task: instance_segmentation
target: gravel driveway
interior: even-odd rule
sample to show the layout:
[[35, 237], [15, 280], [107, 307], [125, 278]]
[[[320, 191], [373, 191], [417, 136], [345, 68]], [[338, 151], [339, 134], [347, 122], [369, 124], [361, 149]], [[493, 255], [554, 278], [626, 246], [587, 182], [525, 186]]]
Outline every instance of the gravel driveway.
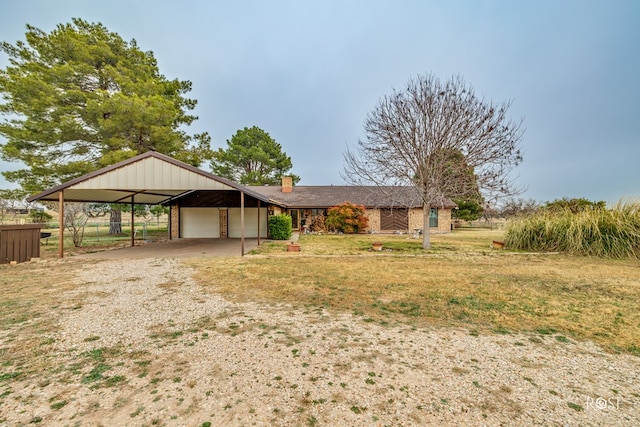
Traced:
[[[336, 314], [320, 308], [304, 312], [285, 305], [240, 304], [206, 292], [190, 278], [191, 272], [178, 259], [102, 260], [78, 275], [79, 288], [62, 296], [74, 309], [60, 311], [59, 327], [53, 336], [62, 372], [78, 360], [96, 361], [78, 366], [76, 375], [56, 376], [53, 382], [24, 381], [20, 399], [7, 399], [0, 408], [8, 426], [25, 425], [41, 420], [41, 425], [168, 426], [231, 426], [238, 425], [353, 426], [470, 425], [477, 426], [584, 425], [620, 426], [640, 425], [640, 358], [606, 353], [592, 343], [569, 340], [548, 335], [477, 335], [463, 329], [415, 329], [399, 326], [382, 326], [348, 314]], [[59, 408], [53, 402], [67, 402]]]

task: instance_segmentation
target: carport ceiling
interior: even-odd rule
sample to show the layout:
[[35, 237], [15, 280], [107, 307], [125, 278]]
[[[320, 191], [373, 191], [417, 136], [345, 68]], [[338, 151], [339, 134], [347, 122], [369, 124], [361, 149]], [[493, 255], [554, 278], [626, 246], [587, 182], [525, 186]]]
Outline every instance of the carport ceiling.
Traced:
[[129, 159], [80, 177], [36, 195], [29, 197], [27, 201], [59, 201], [61, 191], [66, 202], [131, 203], [132, 197], [135, 204], [159, 204], [189, 191], [204, 190], [242, 191], [251, 196], [266, 202], [268, 198], [253, 191], [249, 188], [206, 172], [172, 158], [153, 151], [149, 151]]

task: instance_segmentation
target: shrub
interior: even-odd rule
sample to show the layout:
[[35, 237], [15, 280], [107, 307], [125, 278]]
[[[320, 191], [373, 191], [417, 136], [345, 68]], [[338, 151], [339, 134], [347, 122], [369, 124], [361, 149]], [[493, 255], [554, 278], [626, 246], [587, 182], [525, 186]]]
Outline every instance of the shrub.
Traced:
[[292, 218], [288, 215], [282, 214], [280, 215], [273, 215], [269, 217], [269, 232], [272, 238], [276, 240], [286, 240], [290, 238], [292, 234]]
[[640, 258], [640, 200], [633, 202], [619, 202], [613, 209], [586, 209], [576, 212], [570, 209], [558, 210], [543, 210], [537, 214], [508, 224], [505, 237], [505, 244], [511, 248], [532, 251], [553, 251], [566, 252], [581, 255], [615, 258]]
[[51, 220], [52, 216], [46, 212], [37, 210], [32, 210], [28, 213], [30, 218], [33, 223], [45, 223]]
[[458, 208], [452, 210], [452, 218], [467, 221], [473, 221], [477, 220], [481, 216], [483, 212], [483, 208], [479, 202], [473, 200], [469, 201], [458, 199], [454, 201], [458, 206]]
[[588, 210], [599, 209], [605, 209], [607, 204], [603, 201], [594, 202], [584, 198], [574, 198], [570, 199], [566, 197], [562, 199], [557, 199], [551, 202], [547, 202], [543, 208], [557, 212], [569, 209], [574, 214]]
[[351, 234], [355, 233], [364, 232], [368, 226], [368, 219], [366, 215], [366, 208], [361, 205], [356, 205], [349, 202], [345, 202], [340, 205], [332, 207], [328, 209], [325, 223], [329, 230]]

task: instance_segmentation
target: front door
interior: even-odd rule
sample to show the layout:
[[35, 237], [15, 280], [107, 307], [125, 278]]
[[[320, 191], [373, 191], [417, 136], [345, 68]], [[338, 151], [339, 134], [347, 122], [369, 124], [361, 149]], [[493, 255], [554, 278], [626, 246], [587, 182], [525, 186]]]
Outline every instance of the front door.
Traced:
[[292, 221], [292, 229], [297, 231], [300, 230], [300, 210], [296, 209], [290, 209], [289, 212], [290, 217], [291, 215]]

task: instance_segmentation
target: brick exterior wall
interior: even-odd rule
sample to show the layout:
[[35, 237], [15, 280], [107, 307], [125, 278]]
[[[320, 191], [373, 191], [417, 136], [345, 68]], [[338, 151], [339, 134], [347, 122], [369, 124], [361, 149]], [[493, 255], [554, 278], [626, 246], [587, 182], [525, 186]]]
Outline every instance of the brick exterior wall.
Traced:
[[[430, 227], [430, 233], [442, 233], [451, 231], [451, 209], [445, 208], [438, 208], [438, 227]], [[408, 221], [409, 229], [408, 231], [413, 233], [415, 229], [422, 229], [423, 223], [422, 208], [413, 208], [409, 210], [409, 216]], [[381, 225], [380, 210], [381, 209], [376, 208], [372, 209], [367, 209], [366, 212], [369, 226], [368, 231], [380, 232]], [[275, 216], [283, 211], [279, 207], [272, 205], [268, 209], [273, 209]]]
[[437, 232], [450, 233], [451, 231], [451, 223], [452, 225], [451, 217], [452, 209], [438, 209], [438, 225]]
[[381, 226], [380, 209], [367, 209], [366, 212], [368, 220], [368, 231], [372, 230], [379, 233]]
[[409, 230], [413, 233], [415, 229], [423, 229], [423, 212], [422, 208], [413, 208], [409, 210]]
[[220, 231], [220, 238], [228, 238], [228, 209], [221, 208], [219, 212], [219, 217], [220, 225], [219, 223]]
[[177, 205], [172, 205], [174, 206], [170, 206], [170, 210], [171, 232], [170, 239], [176, 239], [180, 237], [179, 234], [179, 206]]
[[[438, 227], [430, 227], [430, 233], [445, 233], [451, 231], [451, 209], [447, 208], [438, 208]], [[412, 232], [416, 229], [423, 229], [423, 210], [420, 208], [415, 208], [409, 210], [409, 227]]]
[[[438, 208], [438, 227], [430, 227], [430, 233], [438, 232], [442, 233], [451, 231], [451, 209], [445, 208]], [[409, 209], [408, 220], [409, 231], [413, 233], [415, 229], [423, 229], [423, 219], [422, 208], [414, 208]], [[380, 214], [380, 209], [367, 209], [367, 216], [369, 220], [369, 230], [373, 230], [379, 233], [381, 225]]]

